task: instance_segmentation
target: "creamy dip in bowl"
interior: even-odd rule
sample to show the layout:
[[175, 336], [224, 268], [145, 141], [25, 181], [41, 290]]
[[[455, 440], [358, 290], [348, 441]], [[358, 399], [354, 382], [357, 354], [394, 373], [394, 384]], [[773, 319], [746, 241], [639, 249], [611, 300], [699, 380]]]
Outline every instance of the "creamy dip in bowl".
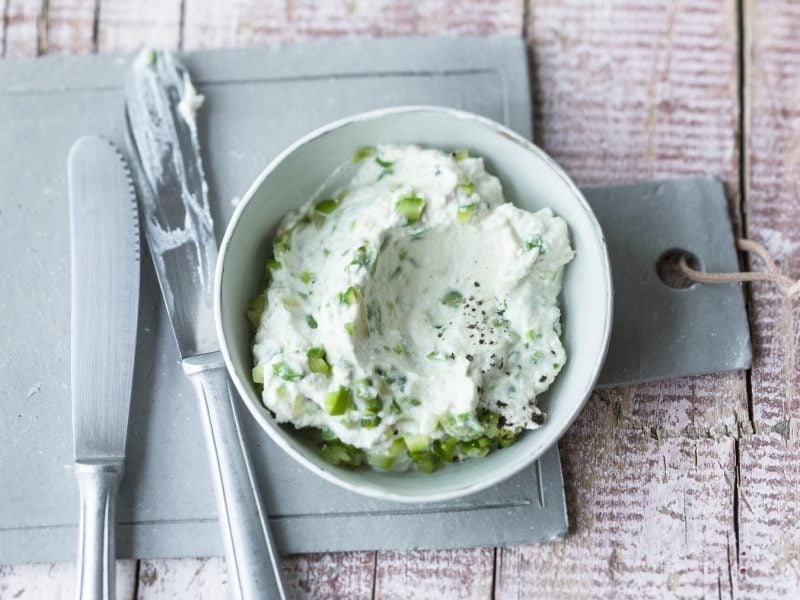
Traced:
[[[278, 445], [314, 472], [346, 488], [372, 496], [405, 501], [443, 500], [471, 493], [506, 478], [529, 464], [559, 438], [588, 397], [604, 358], [610, 329], [611, 288], [607, 254], [600, 229], [579, 191], [550, 159], [526, 140], [492, 122], [468, 113], [430, 107], [410, 107], [371, 112], [335, 123], [306, 136], [276, 159], [253, 185], [237, 209], [221, 246], [216, 285], [216, 319], [222, 350], [237, 389], [259, 423]], [[433, 470], [423, 449], [442, 439], [471, 438], [454, 418], [478, 412], [512, 434], [523, 432], [515, 444], [482, 457], [442, 466], [432, 474], [401, 470], [411, 455], [421, 472]], [[320, 451], [320, 442], [277, 421], [324, 429], [330, 438], [364, 450], [379, 470], [346, 470], [329, 464]], [[251, 309], [251, 318], [259, 328], [254, 340], [244, 307], [263, 291], [264, 262], [271, 261], [268, 301]], [[561, 322], [558, 295], [562, 268], [573, 256], [564, 274]], [[391, 452], [399, 439], [410, 452]], [[349, 164], [334, 182], [327, 178]], [[482, 456], [484, 447], [465, 456]]]

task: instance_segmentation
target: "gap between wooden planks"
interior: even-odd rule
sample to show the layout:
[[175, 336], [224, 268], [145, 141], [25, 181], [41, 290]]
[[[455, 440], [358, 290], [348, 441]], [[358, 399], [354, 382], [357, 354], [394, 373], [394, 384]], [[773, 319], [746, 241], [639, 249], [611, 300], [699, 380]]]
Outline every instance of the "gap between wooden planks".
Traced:
[[[799, 123], [795, 61], [800, 13], [790, 2], [703, 0], [698, 2], [627, 0], [602, 4], [587, 0], [481, 1], [305, 1], [283, 2], [175, 0], [161, 1], [4, 0], [2, 49], [7, 57], [45, 53], [134, 50], [144, 43], [185, 48], [232, 46], [345, 35], [394, 35], [428, 33], [525, 33], [531, 49], [537, 139], [581, 184], [705, 173], [720, 174], [726, 183], [734, 217], [743, 214], [747, 234], [765, 243], [788, 272], [797, 276], [800, 220], [797, 197]], [[800, 478], [795, 414], [800, 406], [797, 390], [797, 308], [774, 300], [769, 289], [755, 285], [750, 304], [756, 354], [750, 399], [747, 378], [739, 374], [682, 379], [597, 393], [561, 444], [573, 530], [568, 542], [550, 546], [434, 552], [364, 553], [308, 555], [287, 559], [287, 570], [295, 595], [314, 597], [427, 596], [490, 597], [563, 596], [740, 594], [765, 597], [800, 587], [797, 495]], [[226, 584], [222, 559], [195, 560], [125, 562], [121, 593], [142, 598], [182, 595], [217, 598]], [[70, 567], [5, 567], [0, 570], [0, 596], [28, 586], [21, 596], [38, 597], [34, 589], [69, 598], [72, 588]]]

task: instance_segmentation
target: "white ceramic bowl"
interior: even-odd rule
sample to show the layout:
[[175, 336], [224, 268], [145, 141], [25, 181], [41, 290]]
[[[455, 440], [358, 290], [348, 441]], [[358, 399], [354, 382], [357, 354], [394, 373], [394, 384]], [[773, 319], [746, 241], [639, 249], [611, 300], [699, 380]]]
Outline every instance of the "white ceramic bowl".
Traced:
[[[231, 376], [243, 400], [262, 428], [283, 450], [317, 475], [345, 488], [371, 497], [408, 502], [438, 501], [460, 497], [494, 485], [525, 468], [552, 446], [576, 417], [591, 392], [605, 358], [612, 318], [612, 287], [610, 267], [602, 231], [580, 191], [558, 165], [536, 146], [503, 126], [473, 114], [437, 107], [398, 107], [364, 113], [329, 124], [301, 138], [271, 162], [247, 191], [229, 224], [220, 248], [215, 285], [215, 320], [222, 351]], [[563, 341], [569, 359], [553, 385], [538, 401], [549, 417], [540, 429], [524, 433], [514, 445], [483, 457], [445, 466], [432, 474], [381, 472], [369, 469], [351, 471], [332, 466], [324, 460], [315, 447], [287, 426], [278, 424], [261, 403], [251, 378], [251, 334], [246, 313], [247, 301], [258, 293], [264, 264], [271, 251], [271, 239], [284, 214], [307, 201], [336, 167], [349, 160], [357, 148], [384, 143], [413, 143], [445, 150], [467, 148], [471, 155], [484, 157], [488, 171], [500, 178], [507, 200], [531, 212], [548, 206], [567, 221], [576, 256], [566, 268], [562, 296]]]

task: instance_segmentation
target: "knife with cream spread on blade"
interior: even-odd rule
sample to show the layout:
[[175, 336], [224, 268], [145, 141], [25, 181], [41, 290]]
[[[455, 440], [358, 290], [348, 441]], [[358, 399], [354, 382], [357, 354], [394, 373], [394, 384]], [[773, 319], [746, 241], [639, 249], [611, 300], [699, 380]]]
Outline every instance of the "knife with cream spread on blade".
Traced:
[[203, 99], [196, 92], [185, 67], [170, 53], [145, 49], [135, 60], [125, 84], [127, 137], [143, 209], [144, 229], [185, 372], [195, 386], [198, 395], [212, 470], [228, 571], [236, 598], [285, 597], [279, 560], [243, 437], [235, 392], [226, 371], [214, 329], [212, 292], [217, 250], [195, 119], [195, 114]]
[[136, 341], [140, 271], [138, 212], [130, 174], [120, 153], [108, 140], [94, 136], [80, 138], [72, 147], [68, 159], [68, 179], [71, 245], [71, 387], [75, 461], [75, 470], [79, 485], [81, 509], [80, 513], [77, 597], [84, 600], [114, 597], [115, 509], [117, 492], [123, 471]]

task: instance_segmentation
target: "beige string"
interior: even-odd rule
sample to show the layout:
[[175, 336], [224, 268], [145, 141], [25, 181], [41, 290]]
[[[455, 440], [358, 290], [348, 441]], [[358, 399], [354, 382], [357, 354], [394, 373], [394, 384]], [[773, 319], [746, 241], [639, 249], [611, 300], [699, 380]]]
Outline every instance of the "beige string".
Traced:
[[756, 272], [752, 271], [733, 273], [710, 273], [696, 270], [689, 266], [684, 255], [680, 257], [679, 266], [686, 276], [696, 282], [713, 284], [754, 281], [758, 280], [769, 281], [777, 285], [788, 298], [800, 294], [800, 280], [795, 281], [781, 274], [777, 266], [766, 248], [757, 242], [746, 239], [737, 239], [737, 245], [740, 250], [756, 254], [764, 261], [767, 267], [767, 272]]

